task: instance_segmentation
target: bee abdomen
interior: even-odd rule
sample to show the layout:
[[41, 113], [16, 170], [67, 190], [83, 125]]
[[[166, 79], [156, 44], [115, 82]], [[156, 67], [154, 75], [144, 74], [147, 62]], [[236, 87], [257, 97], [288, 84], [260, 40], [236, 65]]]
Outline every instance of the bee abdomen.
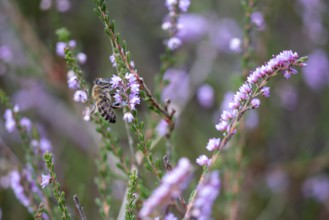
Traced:
[[116, 116], [111, 106], [111, 104], [109, 100], [104, 99], [98, 103], [98, 110], [102, 117], [107, 121], [111, 123], [115, 123], [116, 121]]

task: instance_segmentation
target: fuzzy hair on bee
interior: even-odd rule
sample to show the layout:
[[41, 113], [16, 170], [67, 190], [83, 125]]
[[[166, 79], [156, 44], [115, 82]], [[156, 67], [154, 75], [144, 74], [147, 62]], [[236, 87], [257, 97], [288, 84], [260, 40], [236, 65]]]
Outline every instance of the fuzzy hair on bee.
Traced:
[[116, 115], [114, 111], [114, 108], [119, 108], [119, 107], [115, 102], [113, 105], [112, 98], [113, 94], [110, 94], [111, 88], [110, 79], [104, 78], [97, 78], [94, 80], [94, 84], [92, 90], [92, 97], [95, 102], [95, 108], [94, 110], [100, 113], [103, 118], [107, 121], [111, 123], [115, 123], [116, 121]]

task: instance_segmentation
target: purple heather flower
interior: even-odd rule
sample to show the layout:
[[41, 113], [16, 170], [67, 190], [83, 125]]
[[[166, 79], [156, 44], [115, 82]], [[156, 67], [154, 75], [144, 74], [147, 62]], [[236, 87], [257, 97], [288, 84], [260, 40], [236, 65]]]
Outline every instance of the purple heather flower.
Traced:
[[85, 64], [87, 60], [87, 55], [84, 53], [81, 52], [77, 54], [77, 61], [81, 64]]
[[145, 219], [157, 210], [161, 208], [165, 208], [171, 200], [172, 198], [176, 198], [180, 195], [182, 190], [186, 187], [191, 175], [193, 168], [189, 160], [185, 158], [181, 158], [176, 167], [172, 171], [167, 173], [162, 179], [161, 183], [153, 192], [150, 196], [144, 203], [139, 213], [139, 217], [142, 219]]
[[74, 97], [75, 98], [73, 98], [75, 102], [82, 102], [82, 103], [86, 102], [88, 98], [87, 95], [86, 91], [82, 90], [77, 90], [76, 92], [75, 90]]
[[176, 37], [173, 37], [169, 39], [167, 43], [167, 47], [171, 50], [175, 50], [179, 48], [180, 47], [182, 43], [180, 39]]
[[128, 112], [124, 114], [123, 119], [124, 120], [128, 122], [129, 123], [131, 123], [134, 119], [134, 117], [131, 112]]
[[294, 110], [295, 107], [298, 100], [298, 94], [296, 88], [290, 84], [286, 83], [282, 83], [277, 87], [275, 91], [278, 95], [280, 99], [281, 105], [288, 110]]
[[260, 105], [260, 100], [256, 98], [255, 98], [251, 100], [251, 107], [254, 109], [259, 107]]
[[197, 189], [197, 194], [192, 209], [190, 213], [187, 214], [190, 216], [185, 216], [185, 218], [190, 219], [194, 219], [207, 220], [211, 219], [212, 207], [216, 199], [219, 194], [221, 185], [220, 179], [218, 171], [214, 171], [210, 173], [205, 177], [205, 180], [202, 185], [199, 185]]
[[212, 138], [210, 139], [209, 140], [207, 146], [206, 145], [207, 150], [212, 151], [216, 150], [216, 148], [217, 150], [220, 144], [220, 138]]
[[61, 12], [65, 12], [69, 10], [71, 8], [71, 4], [69, 0], [57, 0], [56, 5], [58, 11]]
[[259, 30], [264, 30], [265, 28], [265, 23], [264, 18], [262, 12], [258, 11], [256, 11], [252, 13], [250, 17], [251, 19], [251, 23], [255, 25]]
[[79, 81], [77, 76], [75, 72], [73, 70], [69, 70], [71, 71], [68, 71], [67, 75], [67, 79], [68, 87], [72, 89], [76, 89], [80, 87]]
[[241, 40], [238, 38], [232, 38], [229, 43], [229, 47], [232, 52], [236, 53], [240, 53], [242, 50], [241, 44], [242, 44]]
[[161, 135], [161, 137], [166, 135], [168, 131], [168, 124], [163, 118], [159, 123], [156, 128], [156, 132], [157, 132], [160, 137]]
[[328, 176], [324, 175], [325, 174], [321, 174], [307, 179], [303, 184], [303, 192], [306, 198], [307, 197], [311, 197], [321, 202], [325, 203], [329, 198], [329, 180]]
[[263, 96], [268, 98], [269, 96], [270, 98], [270, 88], [268, 87], [263, 87], [261, 90]]
[[48, 185], [49, 185], [50, 181], [51, 181], [51, 177], [50, 174], [46, 175], [42, 174], [41, 187], [44, 188]]
[[117, 66], [115, 56], [112, 54], [109, 58], [110, 62], [111, 62], [113, 67], [116, 67]]
[[25, 117], [23, 117], [22, 119], [21, 117], [20, 124], [20, 125], [26, 129], [28, 131], [30, 131], [32, 127], [32, 123], [31, 120]]
[[168, 213], [164, 218], [164, 220], [178, 220], [178, 218], [172, 213]]
[[114, 88], [114, 89], [118, 87], [122, 84], [122, 80], [119, 76], [113, 75], [113, 77], [111, 79], [110, 83], [112, 88]]
[[318, 91], [328, 84], [329, 82], [329, 59], [327, 54], [324, 50], [318, 49], [316, 50], [315, 50], [309, 55], [308, 64], [304, 69], [303, 67], [303, 78], [305, 83], [314, 90]]
[[214, 89], [209, 84], [205, 84], [200, 87], [199, 88], [197, 92], [197, 98], [201, 106], [203, 106], [205, 108], [209, 108], [213, 105], [214, 99]]
[[205, 155], [201, 155], [196, 159], [196, 163], [201, 166], [209, 166], [210, 162], [211, 164], [211, 159], [210, 159]]
[[5, 124], [6, 130], [11, 133], [12, 132], [16, 129], [16, 122], [13, 116], [13, 113], [11, 109], [6, 109], [4, 114]]
[[7, 63], [11, 62], [13, 58], [13, 54], [11, 49], [10, 47], [6, 45], [2, 45], [1, 47], [0, 45], [0, 60], [1, 60], [6, 63]]
[[164, 21], [162, 24], [161, 28], [165, 31], [166, 31], [172, 28], [172, 25], [170, 21]]
[[56, 54], [59, 56], [64, 57], [65, 55], [65, 54], [64, 50], [67, 45], [65, 42], [57, 42], [56, 45]]

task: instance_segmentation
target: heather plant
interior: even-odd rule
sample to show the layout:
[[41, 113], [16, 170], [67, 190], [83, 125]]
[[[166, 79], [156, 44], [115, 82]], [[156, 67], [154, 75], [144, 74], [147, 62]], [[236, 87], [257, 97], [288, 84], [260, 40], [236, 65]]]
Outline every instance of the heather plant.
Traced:
[[[0, 3], [1, 11], [16, 29], [18, 39], [12, 43], [24, 51], [27, 58], [19, 58], [11, 47], [0, 42], [0, 102], [2, 117], [0, 148], [1, 155], [0, 186], [0, 219], [163, 219], [167, 220], [182, 219], [300, 219], [305, 214], [311, 219], [328, 217], [329, 186], [327, 142], [326, 136], [316, 131], [322, 127], [329, 128], [320, 121], [315, 126], [310, 115], [311, 107], [298, 108], [298, 99], [304, 99], [304, 86], [317, 93], [327, 87], [329, 60], [324, 48], [305, 48], [305, 42], [311, 42], [318, 47], [328, 44], [320, 35], [328, 32], [321, 16], [329, 5], [323, 1], [313, 1], [309, 9], [302, 0], [296, 2], [296, 17], [301, 16], [301, 34], [308, 26], [317, 25], [315, 36], [307, 32], [303, 38], [290, 44], [288, 40], [293, 34], [275, 30], [274, 18], [279, 6], [290, 12], [294, 9], [273, 2], [246, 0], [234, 2], [199, 2], [187, 0], [166, 0], [160, 3], [98, 0], [81, 3], [82, 11], [94, 11], [86, 22], [69, 16], [79, 10], [80, 2], [71, 0], [42, 0], [29, 6], [22, 1], [4, 1]], [[122, 21], [123, 4], [129, 4], [128, 17], [151, 13], [156, 22], [156, 36], [161, 38], [155, 47], [152, 40], [144, 39], [147, 34], [137, 26], [133, 18], [129, 24]], [[40, 29], [29, 23], [27, 12], [33, 8], [50, 24], [37, 20]], [[218, 8], [225, 8], [225, 4], [234, 8], [237, 18], [224, 18], [216, 15]], [[74, 25], [93, 27], [85, 33], [90, 42], [77, 39], [79, 29]], [[308, 145], [317, 144], [319, 153], [303, 143], [306, 139], [302, 136], [311, 128]], [[292, 32], [297, 32], [296, 24], [289, 24]], [[305, 85], [298, 74], [302, 69]], [[324, 109], [319, 116], [328, 119]], [[299, 55], [310, 52], [310, 59]], [[12, 211], [17, 205], [23, 213]], [[307, 206], [300, 214], [298, 206]], [[149, 55], [153, 49], [158, 56]], [[270, 38], [281, 37], [281, 41]], [[150, 18], [146, 22], [155, 22]]]

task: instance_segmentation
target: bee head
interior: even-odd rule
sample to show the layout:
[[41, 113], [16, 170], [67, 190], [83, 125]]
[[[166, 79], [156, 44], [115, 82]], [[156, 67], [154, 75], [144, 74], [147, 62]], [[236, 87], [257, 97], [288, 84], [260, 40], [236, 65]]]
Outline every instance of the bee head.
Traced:
[[110, 83], [110, 79], [108, 78], [97, 78], [94, 80], [94, 84], [101, 86], [109, 85]]

